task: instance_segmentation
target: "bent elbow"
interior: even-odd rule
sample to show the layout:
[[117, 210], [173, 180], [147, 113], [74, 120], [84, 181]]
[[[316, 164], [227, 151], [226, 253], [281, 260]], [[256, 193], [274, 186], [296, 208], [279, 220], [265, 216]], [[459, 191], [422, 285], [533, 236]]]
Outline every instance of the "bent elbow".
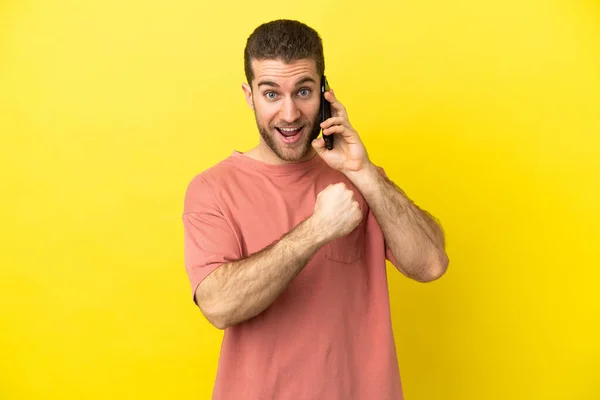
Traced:
[[205, 304], [197, 304], [202, 313], [209, 322], [216, 328], [220, 330], [223, 330], [227, 328], [231, 325], [226, 315], [228, 314], [217, 308], [208, 306]]
[[444, 252], [437, 257], [436, 261], [432, 262], [430, 269], [430, 281], [438, 280], [445, 274], [448, 268], [449, 260], [448, 255]]
[[442, 253], [441, 255], [436, 255], [436, 257], [425, 265], [425, 269], [423, 267], [421, 276], [417, 280], [423, 283], [426, 283], [438, 280], [446, 273], [448, 267], [449, 261], [448, 257], [446, 253]]
[[224, 330], [230, 326], [230, 325], [225, 319], [221, 318], [208, 318], [207, 316], [207, 318], [212, 325], [216, 328], [220, 330]]
[[229, 313], [221, 307], [219, 306], [220, 302], [213, 298], [215, 296], [208, 296], [204, 293], [203, 295], [199, 295], [198, 290], [196, 293], [195, 300], [196, 304], [206, 319], [217, 329], [222, 330], [228, 328], [231, 324], [228, 318]]

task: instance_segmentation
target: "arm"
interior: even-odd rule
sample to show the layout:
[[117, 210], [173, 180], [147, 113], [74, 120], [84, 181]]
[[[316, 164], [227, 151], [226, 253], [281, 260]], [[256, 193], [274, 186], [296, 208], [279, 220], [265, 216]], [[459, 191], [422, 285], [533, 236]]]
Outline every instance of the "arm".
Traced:
[[221, 265], [204, 279], [195, 291], [195, 300], [203, 313], [214, 326], [222, 329], [249, 319], [264, 311], [281, 293], [298, 274], [318, 250], [327, 242], [350, 232], [361, 222], [363, 216], [358, 203], [354, 200], [352, 191], [347, 189], [343, 184], [331, 185], [318, 194], [313, 214], [269, 246], [245, 259]]
[[438, 279], [445, 273], [449, 261], [445, 249], [445, 241], [442, 229], [430, 214], [416, 206], [400, 189], [372, 164], [368, 161], [362, 169], [345, 173], [348, 177], [362, 193], [373, 212], [383, 232], [386, 241], [394, 257], [398, 263], [397, 267], [407, 276], [421, 282], [426, 282]]
[[302, 222], [291, 231], [269, 246], [247, 258], [223, 265], [211, 273], [199, 286], [195, 294], [196, 302], [207, 319], [220, 330], [258, 315], [271, 304], [304, 267], [324, 242], [313, 225], [312, 219], [308, 218]]
[[406, 275], [418, 281], [425, 282], [437, 279], [445, 273], [448, 263], [448, 258], [444, 249], [444, 237], [441, 228], [427, 212], [421, 210], [408, 199], [401, 190], [385, 177], [370, 161], [365, 148], [358, 134], [349, 121], [345, 107], [338, 101], [332, 90], [325, 93], [325, 99], [331, 103], [333, 117], [321, 123], [324, 135], [336, 134], [339, 139], [332, 150], [326, 150], [323, 137], [314, 140], [312, 146], [328, 165], [344, 173], [362, 193], [373, 212], [382, 230], [389, 249], [396, 260], [395, 266]]

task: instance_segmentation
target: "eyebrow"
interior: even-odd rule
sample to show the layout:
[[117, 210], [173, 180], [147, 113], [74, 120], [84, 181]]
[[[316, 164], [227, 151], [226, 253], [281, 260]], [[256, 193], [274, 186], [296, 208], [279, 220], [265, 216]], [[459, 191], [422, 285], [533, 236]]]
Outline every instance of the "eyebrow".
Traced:
[[[279, 86], [278, 84], [272, 81], [261, 81], [256, 85], [259, 87], [264, 85], [273, 87], [278, 88]], [[297, 82], [296, 82], [295, 86], [298, 86], [304, 83], [309, 82], [316, 83], [314, 79], [308, 76], [301, 79]]]

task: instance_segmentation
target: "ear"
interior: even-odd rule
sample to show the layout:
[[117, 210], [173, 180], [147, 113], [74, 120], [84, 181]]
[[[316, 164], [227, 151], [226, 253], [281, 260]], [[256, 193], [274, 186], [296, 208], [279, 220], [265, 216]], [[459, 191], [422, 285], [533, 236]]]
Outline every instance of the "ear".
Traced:
[[251, 109], [254, 110], [253, 100], [252, 97], [253, 95], [251, 87], [246, 83], [244, 83], [242, 84], [242, 88], [243, 90], [245, 95], [246, 101]]

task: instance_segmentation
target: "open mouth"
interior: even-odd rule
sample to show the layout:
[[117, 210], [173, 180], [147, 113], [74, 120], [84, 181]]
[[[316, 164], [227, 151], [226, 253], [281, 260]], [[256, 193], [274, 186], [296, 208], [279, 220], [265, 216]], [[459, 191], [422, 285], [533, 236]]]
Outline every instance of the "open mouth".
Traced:
[[296, 142], [301, 136], [302, 130], [303, 132], [303, 127], [282, 127], [280, 128], [274, 128], [280, 133], [282, 140], [286, 143], [291, 144]]

